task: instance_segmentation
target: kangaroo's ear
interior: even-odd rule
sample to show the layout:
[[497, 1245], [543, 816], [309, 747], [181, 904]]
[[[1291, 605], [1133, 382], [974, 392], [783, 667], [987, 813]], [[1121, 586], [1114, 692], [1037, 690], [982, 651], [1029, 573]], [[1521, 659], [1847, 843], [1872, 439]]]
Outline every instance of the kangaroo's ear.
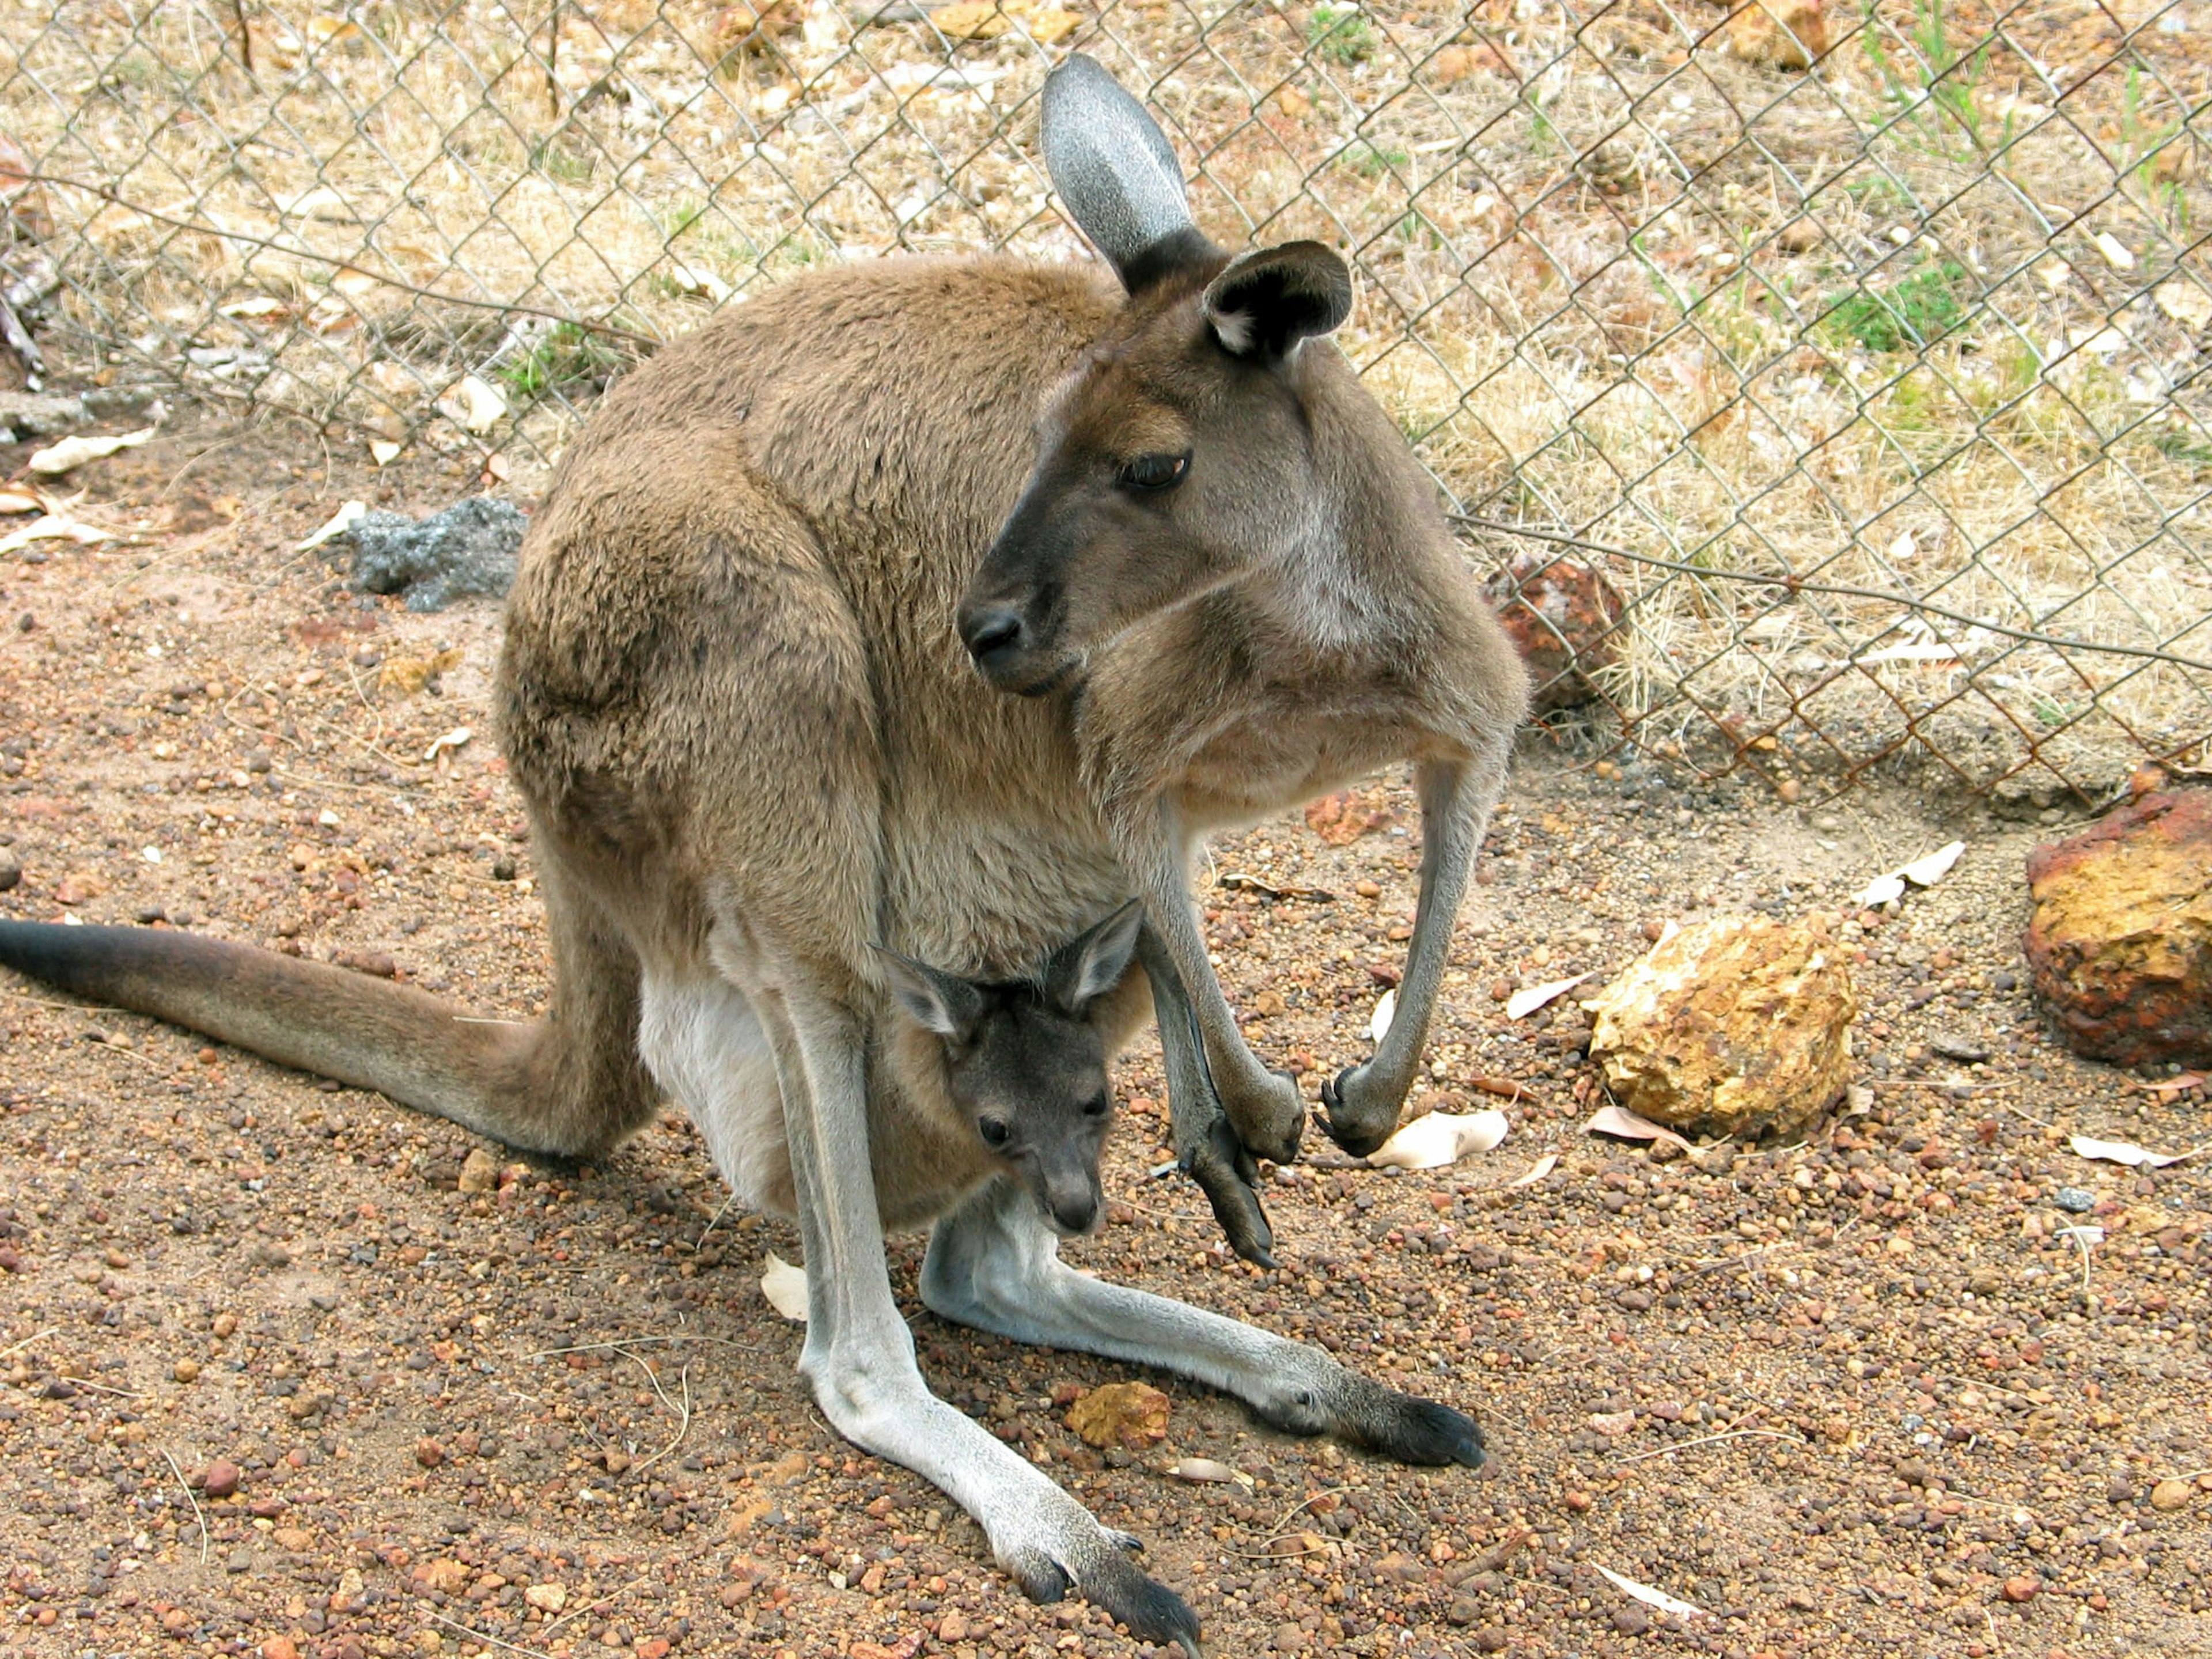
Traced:
[[1188, 206], [1181, 167], [1164, 133], [1135, 99], [1094, 58], [1075, 52], [1051, 72], [1043, 87], [1041, 122], [1042, 146], [1051, 181], [1082, 231], [1115, 268], [1127, 292], [1136, 294], [1175, 270], [1213, 254], [1212, 246], [1195, 228]]
[[1222, 347], [1234, 356], [1267, 361], [1279, 360], [1290, 355], [1305, 337], [1332, 332], [1349, 317], [1353, 298], [1350, 274], [1342, 259], [1328, 246], [1302, 240], [1245, 254], [1230, 264], [1208, 287], [1201, 301], [1205, 314]]
[[985, 1011], [985, 998], [972, 982], [878, 945], [875, 949], [884, 972], [902, 1011], [917, 1024], [957, 1046], [972, 1042]]
[[1082, 1018], [1097, 999], [1119, 986], [1128, 969], [1144, 918], [1141, 901], [1132, 900], [1082, 935], [1057, 950], [1048, 963], [1045, 976], [1046, 996], [1055, 1007], [1072, 1017]]

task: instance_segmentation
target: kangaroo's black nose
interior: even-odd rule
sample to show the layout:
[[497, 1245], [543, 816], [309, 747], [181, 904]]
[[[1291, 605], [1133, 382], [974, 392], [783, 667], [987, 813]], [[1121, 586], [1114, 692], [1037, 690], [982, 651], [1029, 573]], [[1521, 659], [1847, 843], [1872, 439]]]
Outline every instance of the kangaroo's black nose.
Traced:
[[963, 610], [958, 623], [963, 641], [975, 662], [985, 666], [1021, 650], [1024, 643], [1026, 628], [1018, 611], [1008, 605], [990, 604]]

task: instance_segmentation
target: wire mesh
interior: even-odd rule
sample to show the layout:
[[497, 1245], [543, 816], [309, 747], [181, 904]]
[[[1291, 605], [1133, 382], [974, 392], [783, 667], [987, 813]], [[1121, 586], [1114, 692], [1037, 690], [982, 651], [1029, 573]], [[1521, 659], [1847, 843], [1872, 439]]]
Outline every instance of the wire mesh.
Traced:
[[149, 377], [308, 415], [384, 457], [414, 444], [543, 464], [611, 377], [715, 309], [821, 262], [991, 246], [1054, 259], [1082, 257], [1036, 154], [1037, 90], [1067, 50], [1091, 51], [1155, 110], [1184, 160], [1200, 222], [1227, 245], [1314, 235], [1348, 253], [1362, 295], [1342, 343], [1431, 470], [1538, 668], [1550, 727], [1717, 772], [1747, 769], [1792, 798], [1887, 764], [1929, 766], [2031, 805], [2105, 795], [2146, 757], [2182, 771], [2212, 763], [2212, 476], [2209, 0], [1488, 1], [1475, 7], [970, 0], [947, 5], [670, 0], [375, 0], [336, 10], [258, 0], [32, 0], [0, 24], [0, 195], [9, 210], [0, 293], [86, 374]]

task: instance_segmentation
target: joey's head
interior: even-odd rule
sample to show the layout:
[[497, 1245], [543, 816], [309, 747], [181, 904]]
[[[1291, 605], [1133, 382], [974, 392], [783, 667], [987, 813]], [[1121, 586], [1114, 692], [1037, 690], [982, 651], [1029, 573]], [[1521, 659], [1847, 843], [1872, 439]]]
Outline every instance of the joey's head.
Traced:
[[1036, 979], [1008, 982], [969, 980], [884, 950], [882, 963], [902, 1012], [941, 1042], [948, 1092], [988, 1153], [1012, 1169], [1055, 1231], [1070, 1237], [1093, 1231], [1104, 1209], [1099, 1164], [1112, 1113], [1105, 1040], [1097, 1017], [1128, 969], [1143, 913], [1133, 902], [1053, 953]]
[[964, 592], [957, 617], [962, 638], [985, 678], [1000, 690], [1042, 696], [1079, 675], [1085, 653], [1134, 623], [1291, 557], [1331, 528], [1334, 507], [1313, 457], [1307, 403], [1314, 390], [1301, 355], [1304, 343], [1336, 329], [1350, 313], [1352, 285], [1342, 259], [1321, 244], [1301, 240], [1228, 258], [1190, 221], [1173, 151], [1142, 108], [1092, 60], [1077, 54], [1048, 78], [1042, 117], [1043, 147], [1054, 181], [1082, 228], [1115, 268], [1130, 298], [1117, 326], [1097, 342], [1050, 397], [1039, 419], [1037, 453], [1024, 489]]

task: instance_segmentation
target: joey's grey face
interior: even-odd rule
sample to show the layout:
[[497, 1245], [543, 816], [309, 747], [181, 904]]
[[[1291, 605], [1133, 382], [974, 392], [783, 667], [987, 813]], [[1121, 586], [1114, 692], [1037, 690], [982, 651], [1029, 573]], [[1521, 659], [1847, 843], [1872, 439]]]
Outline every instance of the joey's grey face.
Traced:
[[1098, 1166], [1111, 1116], [1106, 1048], [1097, 1018], [1127, 973], [1142, 921], [1142, 908], [1133, 900], [1053, 952], [1035, 980], [1006, 983], [966, 979], [885, 950], [878, 960], [896, 1002], [905, 1014], [942, 1042], [947, 1091], [988, 1153], [1004, 1163], [1027, 1188], [1042, 1214], [1065, 1236], [1095, 1229], [1104, 1207]]
[[1104, 1213], [1100, 1162], [1113, 1111], [1102, 1041], [1089, 1023], [1058, 1013], [1022, 989], [1011, 991], [1003, 1007], [984, 1021], [967, 1054], [948, 1057], [954, 1097], [969, 1113], [985, 1150], [1010, 1166], [1053, 1227], [1066, 1237], [1093, 1231]]
[[1194, 600], [1252, 572], [1294, 557], [1316, 536], [1332, 533], [1333, 514], [1311, 454], [1297, 355], [1300, 341], [1334, 327], [1349, 310], [1349, 277], [1336, 255], [1314, 243], [1294, 243], [1227, 264], [1200, 244], [1195, 265], [1133, 301], [1121, 333], [1099, 343], [1057, 390], [1040, 423], [1037, 456], [1024, 491], [963, 594], [957, 617], [962, 637], [984, 677], [1000, 690], [1042, 696], [1079, 674], [1085, 653], [1145, 617]]

